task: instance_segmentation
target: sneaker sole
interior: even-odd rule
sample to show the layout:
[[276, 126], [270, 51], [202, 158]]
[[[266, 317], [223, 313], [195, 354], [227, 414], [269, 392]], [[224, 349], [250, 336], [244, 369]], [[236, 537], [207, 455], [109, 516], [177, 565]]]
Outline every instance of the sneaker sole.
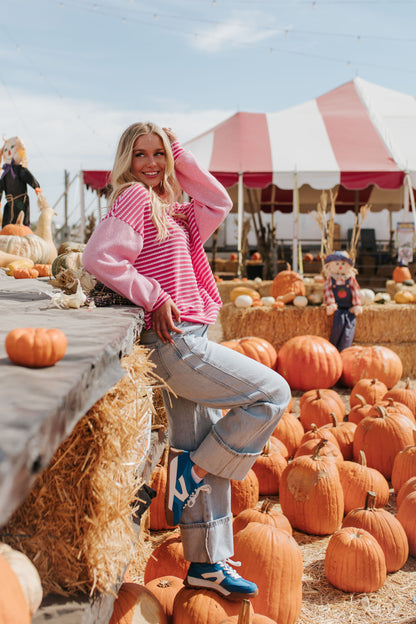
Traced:
[[198, 580], [193, 583], [186, 578], [184, 581], [185, 586], [190, 589], [208, 589], [214, 591], [219, 594], [226, 599], [235, 602], [245, 599], [250, 599], [256, 597], [258, 594], [258, 589], [252, 593], [231, 592], [226, 590], [216, 583], [210, 581]]
[[177, 460], [175, 463], [174, 461], [183, 451], [179, 449], [169, 448], [168, 456], [167, 469], [167, 481], [165, 495], [165, 513], [167, 524], [170, 526], [177, 526], [174, 521], [173, 509], [168, 505], [172, 505], [171, 496], [170, 494], [173, 490], [176, 483], [177, 475]]

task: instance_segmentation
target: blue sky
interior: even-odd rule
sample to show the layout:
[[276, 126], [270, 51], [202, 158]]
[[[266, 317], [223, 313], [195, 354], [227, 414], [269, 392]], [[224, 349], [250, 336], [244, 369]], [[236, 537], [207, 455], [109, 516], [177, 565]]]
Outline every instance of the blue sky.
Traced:
[[[191, 139], [238, 111], [273, 112], [316, 97], [358, 76], [380, 85], [416, 96], [416, 0], [114, 0], [2, 0], [0, 54], [0, 131], [3, 138], [20, 135], [27, 146], [29, 168], [38, 179], [50, 204], [54, 204], [63, 191], [64, 169], [74, 178], [80, 169], [110, 169], [119, 135], [131, 122], [149, 119], [176, 129], [182, 142]], [[74, 182], [71, 192], [70, 221], [78, 220], [78, 191]], [[57, 224], [63, 221], [63, 205], [61, 201], [57, 207]], [[37, 217], [35, 195], [30, 191], [33, 219]], [[87, 199], [87, 211], [95, 210], [95, 199]]]

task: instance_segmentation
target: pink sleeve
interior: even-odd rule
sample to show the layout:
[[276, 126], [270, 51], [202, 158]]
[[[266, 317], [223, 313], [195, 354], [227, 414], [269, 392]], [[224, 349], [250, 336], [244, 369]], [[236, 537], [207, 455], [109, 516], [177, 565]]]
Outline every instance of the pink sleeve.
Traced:
[[115, 217], [107, 217], [101, 221], [95, 229], [84, 250], [82, 256], [83, 265], [86, 270], [108, 287], [132, 301], [136, 305], [142, 307], [148, 312], [157, 308], [169, 299], [169, 295], [163, 291], [158, 282], [154, 279], [146, 277], [137, 272], [133, 264], [142, 249], [143, 243], [141, 235], [134, 231], [129, 224]]
[[190, 152], [184, 151], [177, 143], [173, 143], [172, 148], [175, 159], [175, 171], [179, 182], [183, 190], [194, 200], [195, 206], [195, 217], [202, 242], [205, 242], [218, 227], [230, 211], [233, 205], [231, 199], [226, 190], [210, 173], [198, 164], [194, 156]]

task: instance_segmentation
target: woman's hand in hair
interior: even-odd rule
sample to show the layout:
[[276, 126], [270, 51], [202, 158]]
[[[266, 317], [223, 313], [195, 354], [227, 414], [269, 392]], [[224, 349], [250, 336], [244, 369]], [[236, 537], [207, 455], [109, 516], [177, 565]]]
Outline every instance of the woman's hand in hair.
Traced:
[[180, 312], [176, 305], [172, 299], [169, 299], [158, 308], [152, 312], [152, 326], [154, 331], [164, 343], [167, 342], [173, 344], [173, 340], [169, 332], [173, 331], [177, 333], [182, 333], [182, 331], [175, 326], [174, 319], [178, 322], [180, 322]]
[[164, 127], [163, 129], [169, 139], [171, 144], [172, 144], [178, 140], [176, 133], [170, 128], [168, 128]]

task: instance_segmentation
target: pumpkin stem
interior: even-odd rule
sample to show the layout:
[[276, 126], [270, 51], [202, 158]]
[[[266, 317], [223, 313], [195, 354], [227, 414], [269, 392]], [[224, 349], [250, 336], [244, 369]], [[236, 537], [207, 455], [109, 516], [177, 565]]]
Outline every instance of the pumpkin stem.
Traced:
[[316, 460], [320, 458], [320, 451], [328, 442], [329, 441], [325, 438], [324, 438], [320, 440], [316, 447], [314, 452], [312, 456], [312, 459]]
[[332, 424], [334, 428], [338, 426], [338, 423], [337, 418], [335, 412], [332, 412], [328, 415], [331, 417], [332, 423]]
[[409, 389], [410, 387], [410, 379], [408, 376], [405, 381], [405, 389]]
[[251, 604], [249, 600], [247, 599], [243, 599], [241, 605], [237, 624], [252, 624], [251, 611]]
[[358, 463], [363, 466], [367, 466], [366, 456], [364, 451], [362, 450], [360, 450], [359, 455], [359, 459]]
[[416, 429], [413, 429], [412, 434], [413, 432], [413, 438], [414, 444], [416, 447]]
[[171, 581], [168, 579], [163, 578], [157, 583], [157, 587], [164, 588], [168, 588], [172, 586], [172, 581]]
[[263, 502], [260, 511], [263, 513], [270, 513], [274, 503], [270, 499], [266, 498]]
[[372, 491], [367, 491], [365, 503], [365, 510], [374, 511], [375, 509], [376, 497], [377, 499], [376, 493]]
[[376, 405], [374, 406], [376, 411], [377, 412], [376, 417], [385, 418], [388, 416], [388, 413], [385, 407], [380, 405]]
[[269, 438], [262, 450], [262, 455], [270, 456], [272, 450], [271, 449], [271, 443]]
[[362, 407], [367, 404], [366, 400], [362, 395], [358, 394], [356, 394], [355, 397], [356, 398], [360, 401]]
[[320, 389], [317, 389], [316, 392], [316, 397], [317, 399], [321, 399], [321, 393]]

